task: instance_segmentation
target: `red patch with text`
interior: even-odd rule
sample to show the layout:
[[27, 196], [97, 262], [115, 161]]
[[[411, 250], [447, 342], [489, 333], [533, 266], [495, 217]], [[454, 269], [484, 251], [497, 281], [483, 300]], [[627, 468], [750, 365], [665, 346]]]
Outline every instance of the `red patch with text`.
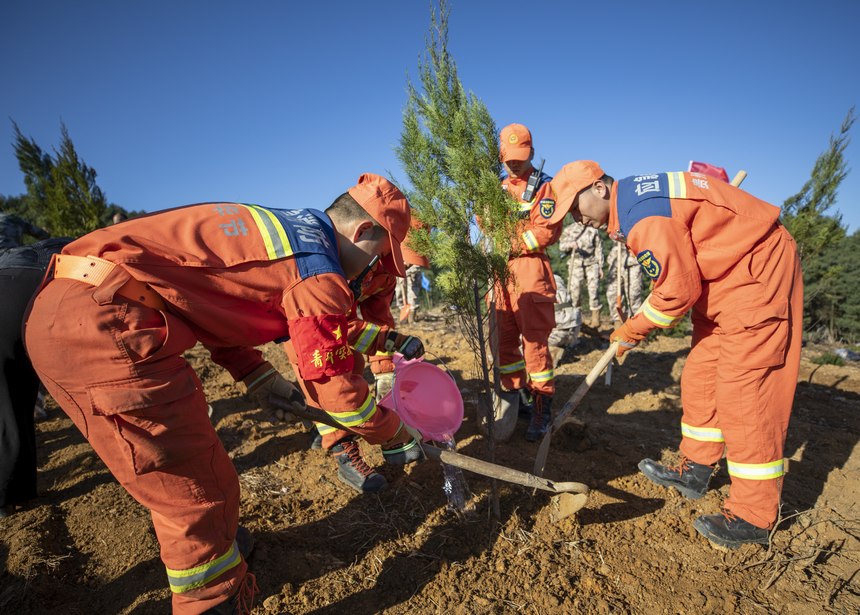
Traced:
[[304, 380], [314, 380], [328, 376], [334, 376], [351, 372], [354, 364], [353, 352], [348, 343], [348, 323], [345, 315], [324, 315], [298, 318], [289, 322], [290, 336], [297, 356], [300, 375]]

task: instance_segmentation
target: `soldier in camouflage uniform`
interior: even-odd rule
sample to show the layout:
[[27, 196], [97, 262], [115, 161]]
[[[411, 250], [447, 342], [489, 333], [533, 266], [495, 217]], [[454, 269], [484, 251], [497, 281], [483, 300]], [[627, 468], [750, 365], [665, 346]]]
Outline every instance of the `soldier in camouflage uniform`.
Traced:
[[23, 245], [24, 236], [28, 235], [37, 239], [42, 240], [49, 238], [49, 234], [44, 230], [13, 214], [4, 213], [0, 212], [0, 252]]
[[397, 284], [395, 288], [395, 304], [402, 312], [406, 306], [409, 306], [408, 314], [411, 315], [419, 308], [418, 294], [420, 291], [421, 277], [421, 267], [414, 264], [408, 264], [404, 278], [397, 279]]
[[590, 327], [599, 327], [600, 304], [598, 293], [599, 280], [602, 276], [604, 257], [600, 237], [597, 229], [585, 226], [577, 222], [573, 222], [563, 230], [559, 244], [560, 250], [565, 253], [570, 253], [569, 266], [569, 278], [568, 287], [573, 305], [578, 318], [582, 322], [581, 311], [581, 290], [582, 282], [586, 279], [589, 298], [590, 318]]
[[571, 298], [568, 292], [566, 284], [561, 276], [554, 274], [554, 278], [556, 286], [556, 302], [554, 306], [556, 324], [549, 336], [548, 343], [553, 359], [554, 368], [558, 365], [565, 348], [573, 347], [578, 343], [581, 323], [581, 315], [574, 308], [571, 303]]
[[620, 307], [624, 312], [624, 317], [628, 318], [637, 312], [642, 303], [642, 289], [643, 283], [642, 270], [635, 256], [626, 248], [624, 244], [619, 242], [610, 252], [607, 264], [608, 268], [607, 301], [610, 308], [610, 314], [613, 321], [617, 323], [621, 320], [617, 312], [617, 264], [619, 252], [623, 253], [623, 257], [621, 269], [621, 288], [622, 302]]

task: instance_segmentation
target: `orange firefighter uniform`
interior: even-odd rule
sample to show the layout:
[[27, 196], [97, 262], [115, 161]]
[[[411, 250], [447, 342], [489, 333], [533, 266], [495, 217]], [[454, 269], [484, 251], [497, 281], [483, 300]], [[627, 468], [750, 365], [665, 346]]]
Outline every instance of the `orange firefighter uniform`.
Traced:
[[[400, 429], [400, 420], [388, 409], [377, 406], [365, 380], [356, 371], [348, 320], [354, 300], [341, 268], [332, 221], [323, 213], [311, 210], [280, 210], [235, 203], [206, 203], [165, 211], [95, 231], [68, 245], [57, 259], [55, 275], [39, 291], [26, 324], [25, 340], [32, 362], [44, 384], [127, 491], [150, 510], [173, 595], [174, 613], [198, 614], [232, 596], [247, 573], [235, 541], [238, 519], [239, 487], [237, 475], [210, 422], [201, 382], [182, 355], [199, 341], [211, 352], [211, 357], [238, 381], [266, 366], [257, 345], [291, 338], [294, 364], [310, 403], [324, 409], [373, 444], [386, 442]], [[408, 202], [387, 211], [380, 222], [389, 232], [393, 251], [382, 259], [396, 260], [409, 223]]]
[[499, 367], [504, 389], [511, 390], [527, 387], [536, 392], [551, 396], [554, 392], [554, 377], [553, 362], [548, 343], [549, 334], [555, 326], [554, 308], [556, 289], [550, 262], [544, 250], [559, 239], [562, 229], [560, 223], [548, 223], [555, 210], [555, 202], [550, 186], [551, 177], [543, 172], [532, 199], [525, 201], [522, 197], [527, 185], [527, 178], [504, 177], [501, 186], [520, 203], [521, 220], [517, 224], [508, 264], [510, 275], [507, 286], [497, 284], [495, 290], [499, 339]]
[[[376, 377], [394, 373], [393, 352], [385, 349], [385, 340], [389, 332], [395, 330], [395, 321], [391, 311], [391, 304], [397, 282], [403, 278], [379, 262], [362, 280], [361, 291], [349, 313], [349, 343], [355, 352], [354, 372], [362, 375], [364, 367], [363, 355], [367, 355], [371, 371]], [[322, 447], [327, 450], [344, 438], [350, 436], [349, 432], [320, 423], [316, 423], [317, 432], [322, 436]], [[401, 246], [403, 261], [406, 266], [417, 264], [429, 268], [428, 260], [408, 247], [408, 236]], [[285, 347], [291, 360], [295, 359], [292, 345], [288, 341]], [[411, 216], [410, 227], [417, 228], [422, 224]]]
[[[348, 343], [353, 353], [353, 373], [362, 378], [365, 364], [364, 355], [369, 355], [370, 368], [374, 375], [393, 372], [392, 352], [385, 349], [385, 340], [388, 333], [394, 329], [394, 320], [389, 306], [394, 292], [396, 276], [391, 273], [379, 262], [362, 282], [361, 293], [350, 309], [348, 315]], [[316, 427], [322, 438], [322, 447], [327, 450], [353, 433], [363, 435], [360, 430], [348, 431], [336, 428], [317, 422]], [[291, 362], [295, 363], [299, 359], [291, 342], [287, 341], [284, 347]], [[311, 389], [315, 386], [300, 379], [299, 382], [309, 399], [314, 398]], [[359, 413], [351, 421], [345, 422], [339, 419], [348, 417], [334, 415], [342, 425], [352, 427], [355, 422], [361, 418], [363, 414]], [[377, 443], [372, 437], [368, 442]]]
[[779, 209], [727, 183], [699, 173], [680, 172], [638, 176], [620, 180], [612, 187], [608, 231], [613, 238], [624, 240], [654, 284], [642, 311], [624, 324], [635, 340], [656, 328], [669, 328], [692, 307], [693, 342], [681, 379], [683, 411], [681, 452], [697, 464], [714, 465], [725, 453], [731, 486], [725, 509], [758, 527], [771, 529], [777, 517], [784, 468], [783, 451], [799, 367], [802, 326], [802, 278], [795, 242], [778, 220]]

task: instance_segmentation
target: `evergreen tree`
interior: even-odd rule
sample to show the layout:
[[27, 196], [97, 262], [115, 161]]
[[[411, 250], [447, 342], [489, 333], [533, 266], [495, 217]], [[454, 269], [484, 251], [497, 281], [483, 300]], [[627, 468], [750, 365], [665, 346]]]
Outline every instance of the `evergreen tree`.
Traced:
[[837, 136], [831, 135], [828, 149], [818, 157], [809, 180], [805, 183], [800, 192], [786, 200], [783, 206], [782, 220], [796, 241], [801, 257], [804, 281], [804, 330], [825, 333], [830, 340], [837, 339], [841, 331], [846, 332], [853, 328], [845, 319], [848, 307], [844, 302], [849, 289], [845, 279], [846, 273], [857, 269], [846, 269], [850, 261], [857, 261], [856, 254], [839, 254], [839, 247], [851, 244], [844, 241], [846, 232], [839, 213], [829, 216], [828, 212], [837, 200], [839, 186], [849, 172], [843, 154], [850, 141], [849, 132], [855, 120], [854, 107], [850, 107]]
[[13, 122], [16, 137], [14, 146], [20, 169], [24, 174], [24, 180], [27, 193], [22, 196], [23, 206], [29, 213], [25, 218], [50, 231], [52, 230], [47, 218], [46, 196], [53, 166], [52, 158], [43, 152], [39, 146], [32, 140], [24, 137], [17, 124]]
[[13, 121], [16, 135], [15, 149], [21, 171], [25, 174], [26, 198], [28, 209], [35, 214], [35, 222], [50, 231], [54, 236], [79, 236], [101, 227], [107, 210], [107, 203], [103, 193], [96, 183], [96, 171], [85, 164], [78, 155], [65, 125], [61, 124], [61, 145], [53, 157], [44, 153], [34, 140], [24, 136]]
[[843, 122], [838, 136], [831, 135], [829, 148], [819, 156], [813, 168], [811, 178], [805, 183], [800, 192], [786, 200], [783, 205], [783, 222], [796, 241], [804, 264], [821, 254], [825, 247], [841, 240], [845, 234], [845, 230], [841, 223], [841, 214], [826, 215], [837, 199], [839, 185], [849, 172], [844, 157], [844, 152], [850, 141], [848, 134], [855, 120], [853, 105], [849, 110]]
[[[408, 99], [403, 118], [403, 128], [396, 153], [406, 172], [412, 189], [405, 191], [414, 209], [413, 214], [432, 230], [410, 231], [410, 243], [419, 252], [426, 255], [439, 272], [435, 280], [447, 303], [457, 312], [463, 333], [474, 352], [484, 380], [483, 403], [492, 436], [492, 421], [486, 327], [490, 315], [484, 299], [494, 283], [507, 281], [507, 260], [517, 219], [515, 202], [500, 187], [501, 164], [498, 158], [497, 128], [486, 107], [474, 94], [466, 92], [458, 77], [456, 65], [447, 48], [449, 10], [446, 1], [441, 0], [438, 13], [431, 9], [431, 27], [426, 42], [426, 54], [419, 62], [421, 90], [409, 81], [407, 85]], [[482, 233], [477, 230], [476, 217], [480, 217]]]

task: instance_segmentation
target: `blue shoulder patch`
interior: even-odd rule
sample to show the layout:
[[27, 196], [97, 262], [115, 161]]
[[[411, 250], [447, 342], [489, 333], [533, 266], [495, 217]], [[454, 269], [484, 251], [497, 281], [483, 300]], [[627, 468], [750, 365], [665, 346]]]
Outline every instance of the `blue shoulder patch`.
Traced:
[[642, 219], [653, 216], [672, 217], [669, 193], [668, 177], [666, 173], [659, 174], [643, 175], [625, 178], [618, 181], [617, 202], [617, 207], [620, 229], [624, 236], [628, 236], [633, 226]]
[[308, 209], [292, 210], [265, 208], [276, 216], [286, 233], [301, 279], [325, 273], [335, 273], [346, 277], [340, 264], [333, 227], [328, 217], [323, 213]]

